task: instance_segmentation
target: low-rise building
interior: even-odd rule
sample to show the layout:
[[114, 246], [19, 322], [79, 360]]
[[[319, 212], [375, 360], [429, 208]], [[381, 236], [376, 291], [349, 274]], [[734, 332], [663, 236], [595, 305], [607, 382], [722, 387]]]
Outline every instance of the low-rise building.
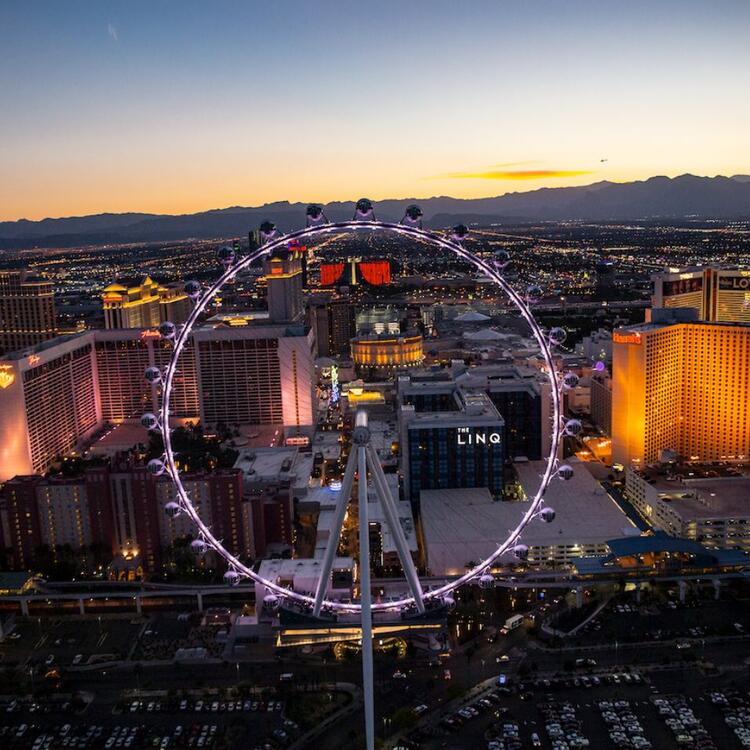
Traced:
[[[529, 547], [528, 564], [543, 567], [555, 567], [567, 564], [583, 555], [602, 555], [608, 552], [607, 539], [636, 534], [638, 530], [578, 459], [571, 459], [576, 474], [568, 482], [554, 479], [545, 496], [545, 502], [557, 512], [554, 521], [549, 523], [534, 519], [524, 530], [520, 541]], [[481, 560], [491, 555], [528, 510], [529, 502], [494, 502], [486, 489], [422, 491], [421, 520], [429, 575], [459, 575]], [[545, 462], [540, 461], [517, 465], [520, 481], [527, 496], [532, 496], [538, 488]]]
[[[257, 571], [260, 577], [277, 585], [301, 593], [314, 595], [320, 575], [322, 561], [308, 558], [296, 558], [294, 559], [268, 559], [261, 561]], [[326, 590], [326, 598], [339, 600], [352, 599], [353, 585], [356, 575], [356, 565], [351, 557], [336, 557], [333, 562], [331, 579]], [[264, 584], [255, 582], [255, 596], [256, 606], [260, 606], [269, 592]]]
[[642, 470], [626, 469], [626, 490], [628, 497], [638, 512], [656, 528], [672, 536], [694, 540], [707, 547], [750, 550], [750, 476], [738, 475], [739, 472], [696, 467], [652, 466]]

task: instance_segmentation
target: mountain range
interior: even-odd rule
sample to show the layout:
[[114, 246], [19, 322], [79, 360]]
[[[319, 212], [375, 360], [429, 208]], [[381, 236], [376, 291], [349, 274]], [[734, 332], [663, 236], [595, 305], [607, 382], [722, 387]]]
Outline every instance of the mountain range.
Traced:
[[[616, 183], [604, 181], [578, 187], [545, 188], [480, 199], [461, 199], [443, 196], [424, 199], [387, 199], [375, 203], [375, 214], [379, 219], [400, 220], [407, 205], [417, 202], [423, 210], [425, 226], [435, 228], [449, 226], [459, 221], [469, 224], [476, 223], [576, 220], [609, 221], [711, 219], [750, 219], [750, 175], [703, 177], [686, 174], [675, 178], [656, 176], [643, 181]], [[284, 201], [253, 207], [233, 207], [183, 215], [165, 215], [141, 213], [101, 214], [88, 216], [0, 222], [0, 248], [69, 247], [80, 245], [148, 241], [171, 241], [193, 238], [206, 239], [244, 235], [265, 220], [273, 221], [283, 232], [304, 226], [305, 204]], [[355, 201], [326, 203], [324, 210], [330, 220], [349, 219], [353, 216]]]

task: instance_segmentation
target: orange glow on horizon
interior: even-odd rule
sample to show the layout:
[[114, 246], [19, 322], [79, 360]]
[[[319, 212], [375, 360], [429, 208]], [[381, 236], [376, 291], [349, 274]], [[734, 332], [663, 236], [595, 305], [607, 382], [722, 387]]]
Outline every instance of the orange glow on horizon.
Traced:
[[568, 178], [594, 174], [594, 172], [589, 170], [543, 170], [492, 170], [480, 172], [465, 172], [451, 173], [443, 176], [452, 179], [471, 179], [494, 180], [530, 180], [550, 178]]

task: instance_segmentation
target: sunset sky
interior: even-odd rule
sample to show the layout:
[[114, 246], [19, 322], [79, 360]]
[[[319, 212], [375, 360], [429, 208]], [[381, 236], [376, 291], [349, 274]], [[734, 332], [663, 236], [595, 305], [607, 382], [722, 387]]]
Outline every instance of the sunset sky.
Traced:
[[368, 197], [486, 196], [540, 187], [641, 179], [654, 175], [750, 173], [750, 43], [750, 1], [585, 2], [382, 0], [370, 3], [299, 2], [73, 1], [37, 2], [2, 0], [0, 12], [0, 220], [129, 211], [177, 213], [282, 200], [323, 202]]

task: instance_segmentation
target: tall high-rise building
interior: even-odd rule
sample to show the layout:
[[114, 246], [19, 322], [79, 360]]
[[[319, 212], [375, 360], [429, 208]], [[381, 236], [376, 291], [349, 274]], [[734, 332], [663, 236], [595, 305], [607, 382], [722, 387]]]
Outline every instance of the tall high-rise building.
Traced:
[[[207, 473], [185, 474], [182, 479], [187, 494], [201, 519], [226, 546], [233, 554], [243, 557], [250, 556], [252, 549], [244, 521], [243, 504], [243, 472], [239, 469], [225, 469]], [[180, 538], [196, 536], [195, 525], [187, 515], [171, 517], [162, 512], [164, 505], [177, 499], [176, 489], [172, 481], [165, 476], [152, 481], [152, 490], [158, 512], [157, 517], [159, 530], [158, 543], [162, 550], [172, 545]]]
[[0, 526], [2, 542], [10, 551], [10, 563], [17, 568], [30, 568], [39, 554], [39, 547], [47, 547], [55, 559], [60, 548], [68, 547], [76, 551], [99, 547], [105, 554], [115, 552], [114, 532], [110, 494], [99, 485], [98, 475], [107, 469], [99, 467], [94, 471], [87, 471], [83, 476], [75, 478], [65, 477], [18, 476], [6, 482], [0, 493]]
[[50, 281], [25, 270], [0, 271], [0, 352], [11, 352], [30, 347], [52, 338], [56, 335], [56, 320], [53, 285]]
[[313, 300], [308, 307], [310, 323], [314, 331], [318, 356], [325, 357], [350, 357], [350, 341], [356, 334], [356, 308], [349, 300], [344, 298], [338, 299], [328, 298]]
[[272, 547], [278, 550], [288, 550], [292, 548], [294, 537], [294, 507], [290, 486], [288, 482], [277, 486], [271, 486], [254, 490], [246, 494], [245, 500], [251, 520], [253, 551], [253, 557], [260, 558], [267, 556]]
[[504, 439], [505, 423], [487, 394], [481, 391], [471, 392], [456, 389], [446, 402], [442, 384], [421, 383], [417, 389], [411, 388], [408, 379], [399, 379], [399, 389], [408, 387], [412, 394], [418, 389], [424, 395], [436, 390], [441, 408], [434, 410], [417, 411], [413, 404], [404, 403], [399, 409], [400, 441], [405, 493], [408, 499], [416, 503], [422, 490], [486, 487], [495, 499], [500, 499], [503, 489], [503, 466], [505, 455]]
[[550, 398], [546, 380], [534, 371], [513, 366], [479, 366], [468, 368], [462, 361], [453, 363], [450, 376], [435, 380], [433, 374], [404, 376], [398, 379], [398, 390], [401, 403], [414, 405], [417, 412], [450, 411], [456, 409], [456, 388], [485, 391], [504, 421], [503, 443], [506, 459], [540, 460], [549, 448], [551, 438], [549, 406]]
[[614, 262], [608, 259], [604, 259], [597, 262], [595, 269], [596, 277], [596, 294], [602, 297], [606, 297], [616, 289], [616, 275]]
[[646, 323], [615, 330], [613, 337], [612, 415], [613, 460], [624, 465], [634, 462], [643, 465], [658, 461], [663, 450], [673, 451], [687, 460], [700, 461], [747, 459], [750, 454], [750, 325], [697, 321], [694, 310], [653, 309]]
[[160, 285], [147, 276], [141, 281], [123, 279], [104, 288], [102, 299], [106, 329], [154, 328], [164, 321], [179, 323], [186, 321], [191, 309], [191, 301], [179, 285]]
[[[149, 366], [165, 367], [171, 356], [171, 344], [165, 340], [153, 329], [123, 329], [125, 330], [97, 331], [92, 335], [94, 339], [100, 403], [102, 419], [115, 424], [125, 421], [138, 419], [146, 411], [159, 411], [158, 387], [147, 382], [144, 377], [145, 368]], [[179, 360], [171, 398], [171, 412], [175, 417], [197, 420], [199, 413], [196, 367], [193, 343], [189, 339]]]
[[302, 276], [302, 284], [303, 288], [308, 288], [308, 248], [304, 245], [300, 244], [298, 240], [292, 240], [288, 246], [288, 250], [296, 255], [300, 261]]
[[750, 322], [750, 269], [742, 269], [735, 267], [703, 267], [681, 270], [673, 270], [653, 276], [654, 288], [652, 303], [654, 308], [697, 308], [699, 319], [714, 322]]
[[293, 250], [281, 250], [264, 261], [264, 269], [267, 288], [267, 301], [270, 320], [275, 323], [299, 322], [302, 318], [304, 312], [303, 297], [303, 276], [301, 254]]
[[[91, 330], [82, 334], [59, 337], [22, 352], [14, 352], [0, 359], [0, 482], [17, 475], [45, 472], [55, 458], [85, 446], [93, 435], [107, 423], [137, 422], [145, 411], [158, 411], [158, 388], [145, 381], [144, 370], [149, 365], [165, 366], [171, 356], [170, 347], [154, 329]], [[179, 419], [200, 419], [206, 424], [271, 424], [285, 427], [293, 433], [306, 434], [315, 422], [313, 337], [311, 331], [300, 325], [266, 325], [196, 329], [181, 355], [173, 383], [171, 414]]]
[[610, 376], [607, 372], [592, 374], [590, 387], [591, 397], [591, 405], [590, 410], [592, 422], [609, 437], [612, 433], [612, 381]]
[[36, 488], [42, 478], [35, 476], [18, 476], [5, 483], [0, 491], [0, 540], [10, 556], [9, 564], [18, 569], [29, 569], [33, 564], [37, 550], [42, 543], [39, 514], [37, 509]]
[[258, 326], [203, 328], [193, 331], [197, 371], [201, 421], [204, 425], [231, 424], [282, 425], [292, 432], [305, 433], [315, 424], [314, 401], [314, 341], [312, 331], [300, 325], [267, 324]]
[[[126, 421], [137, 421], [145, 411], [158, 411], [158, 388], [145, 381], [144, 372], [148, 365], [165, 366], [170, 355], [170, 345], [151, 329], [89, 331], [82, 334], [58, 337], [25, 351], [10, 353], [0, 361], [0, 482], [15, 475], [44, 472], [56, 457], [67, 454], [86, 444], [90, 437], [107, 422], [116, 424]], [[172, 396], [172, 413], [175, 417], [196, 420], [200, 412], [198, 397], [195, 354], [191, 340], [183, 352], [175, 378]]]
[[74, 450], [101, 426], [101, 411], [98, 392], [93, 334], [87, 334], [61, 337], [38, 345], [30, 350], [11, 353], [0, 361], [0, 478], [0, 482], [19, 474], [31, 474], [45, 471], [53, 460]]

